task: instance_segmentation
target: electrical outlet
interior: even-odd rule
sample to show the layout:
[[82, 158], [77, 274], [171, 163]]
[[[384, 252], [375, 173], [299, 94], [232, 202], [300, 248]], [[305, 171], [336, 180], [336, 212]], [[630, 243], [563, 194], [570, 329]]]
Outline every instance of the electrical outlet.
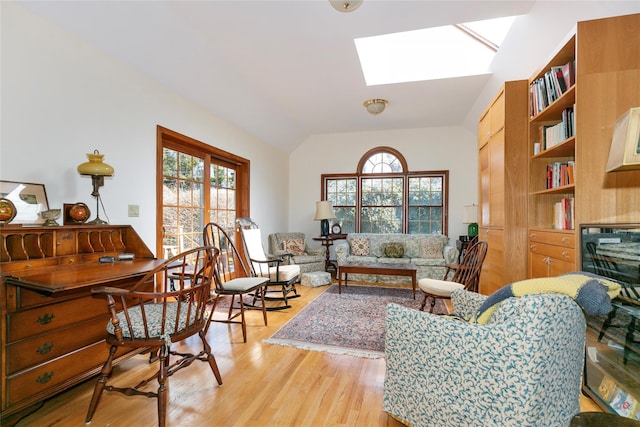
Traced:
[[139, 217], [139, 205], [128, 205], [128, 217]]

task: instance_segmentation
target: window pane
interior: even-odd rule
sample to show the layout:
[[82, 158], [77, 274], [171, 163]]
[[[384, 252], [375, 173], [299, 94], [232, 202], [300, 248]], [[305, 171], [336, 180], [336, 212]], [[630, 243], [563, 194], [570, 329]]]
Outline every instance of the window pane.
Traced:
[[[409, 233], [435, 233], [442, 234], [448, 228], [445, 222], [447, 205], [446, 194], [448, 172], [411, 172], [402, 170], [402, 165], [407, 163], [400, 156], [387, 152], [380, 151], [363, 160], [361, 173], [339, 178], [323, 177], [325, 197], [333, 203], [336, 214], [344, 232]], [[408, 217], [404, 217], [405, 211]]]

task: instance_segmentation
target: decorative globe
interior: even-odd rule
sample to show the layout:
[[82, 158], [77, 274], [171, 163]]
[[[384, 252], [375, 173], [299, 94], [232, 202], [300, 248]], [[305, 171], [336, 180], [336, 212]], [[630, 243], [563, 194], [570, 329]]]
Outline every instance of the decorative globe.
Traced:
[[71, 220], [77, 223], [84, 223], [90, 216], [90, 211], [86, 204], [82, 203], [77, 203], [72, 206], [69, 210], [69, 216]]

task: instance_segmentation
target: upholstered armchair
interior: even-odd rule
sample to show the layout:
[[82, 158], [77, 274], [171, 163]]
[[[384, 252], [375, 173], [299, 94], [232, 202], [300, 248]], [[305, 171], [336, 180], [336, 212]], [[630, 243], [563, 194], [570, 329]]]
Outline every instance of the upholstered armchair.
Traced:
[[293, 255], [284, 259], [290, 258], [290, 262], [300, 266], [300, 274], [304, 273], [325, 270], [325, 249], [321, 247], [319, 248], [309, 248], [306, 243], [305, 234], [300, 232], [281, 232], [270, 234], [268, 238], [270, 255], [281, 256], [288, 254]]
[[[582, 310], [570, 296], [556, 294], [536, 294], [504, 300], [496, 309], [487, 324], [472, 323], [447, 316], [439, 316], [392, 304], [387, 307], [385, 352], [387, 368], [384, 386], [383, 409], [396, 419], [413, 426], [568, 426], [573, 415], [579, 412], [579, 399], [585, 350], [585, 320]], [[454, 290], [451, 295], [453, 311], [464, 318], [472, 318], [486, 296], [462, 290]]]

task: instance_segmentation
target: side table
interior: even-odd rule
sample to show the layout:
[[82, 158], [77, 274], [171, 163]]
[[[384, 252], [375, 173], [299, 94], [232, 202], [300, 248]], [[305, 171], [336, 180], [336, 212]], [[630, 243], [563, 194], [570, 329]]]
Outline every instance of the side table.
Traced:
[[330, 260], [330, 248], [335, 240], [339, 240], [346, 239], [347, 234], [331, 234], [327, 236], [323, 236], [313, 237], [313, 241], [318, 241], [326, 248], [325, 255], [325, 271], [329, 271], [329, 267], [332, 267], [337, 273], [337, 265]]

